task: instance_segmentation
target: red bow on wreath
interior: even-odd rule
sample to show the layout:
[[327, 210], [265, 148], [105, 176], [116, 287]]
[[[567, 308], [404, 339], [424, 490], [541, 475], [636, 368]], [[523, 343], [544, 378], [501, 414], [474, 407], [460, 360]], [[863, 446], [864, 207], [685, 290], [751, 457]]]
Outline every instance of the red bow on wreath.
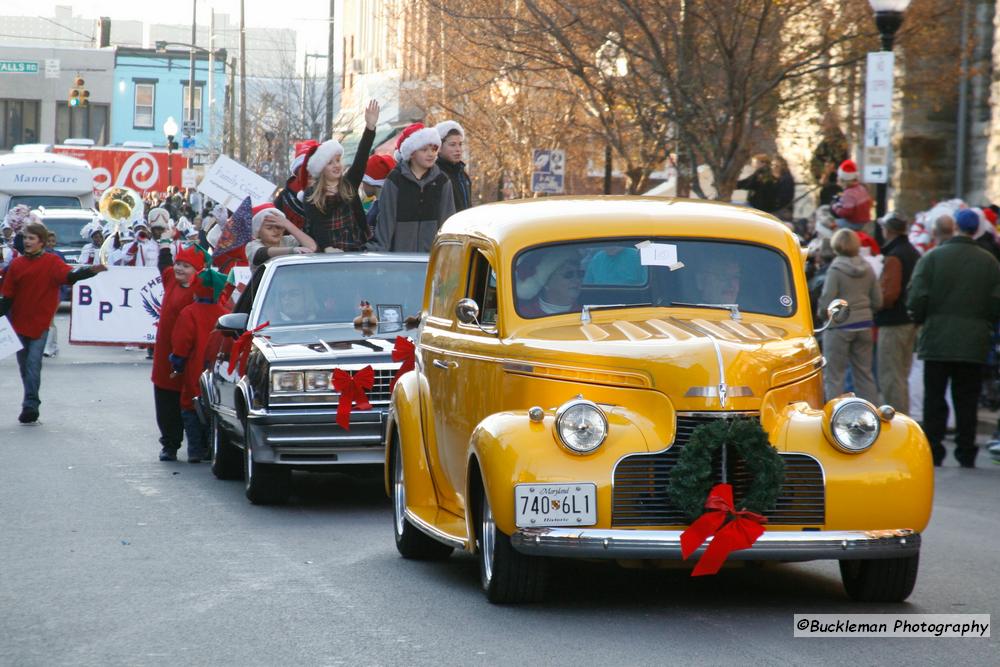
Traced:
[[395, 384], [400, 377], [407, 372], [415, 369], [415, 345], [407, 338], [398, 335], [395, 340], [395, 345], [391, 353], [391, 357], [393, 361], [402, 362], [402, 364], [395, 374], [390, 384], [389, 391], [391, 393]]
[[253, 329], [246, 331], [236, 339], [231, 348], [228, 369], [228, 373], [232, 374], [235, 368], [239, 365], [239, 374], [243, 375], [246, 370], [247, 363], [252, 346], [251, 342], [255, 333], [263, 329], [269, 325], [269, 320]]
[[332, 378], [334, 389], [340, 393], [336, 421], [344, 430], [350, 430], [350, 416], [354, 405], [360, 410], [371, 410], [372, 407], [364, 391], [373, 389], [375, 377], [373, 367], [369, 365], [355, 372], [353, 376], [348, 372], [340, 369], [334, 369]]
[[693, 577], [717, 573], [731, 552], [751, 547], [764, 532], [767, 520], [764, 516], [748, 511], [735, 511], [732, 485], [725, 483], [714, 485], [710, 491], [704, 507], [709, 511], [700, 516], [681, 536], [681, 545], [682, 555], [685, 560], [695, 552], [709, 536], [713, 538], [691, 573]]

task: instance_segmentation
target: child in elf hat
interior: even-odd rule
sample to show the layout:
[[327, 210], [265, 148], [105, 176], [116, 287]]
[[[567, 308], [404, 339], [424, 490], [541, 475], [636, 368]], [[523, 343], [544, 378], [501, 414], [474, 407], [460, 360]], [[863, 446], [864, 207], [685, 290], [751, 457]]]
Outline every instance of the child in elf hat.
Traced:
[[225, 277], [207, 267], [194, 278], [194, 301], [182, 309], [176, 320], [171, 339], [172, 352], [169, 356], [173, 371], [172, 377], [181, 376], [183, 380], [180, 396], [181, 417], [187, 438], [187, 459], [189, 463], [196, 463], [211, 458], [208, 446], [207, 433], [194, 406], [194, 402], [200, 394], [199, 378], [204, 367], [204, 353], [209, 337], [218, 319], [228, 311], [217, 302], [216, 286], [225, 281]]
[[398, 165], [387, 177], [380, 194], [378, 217], [371, 246], [372, 250], [399, 252], [428, 252], [438, 230], [445, 220], [455, 212], [455, 204], [450, 181], [436, 163], [441, 141], [437, 130], [416, 123], [403, 130], [397, 143]]
[[371, 233], [368, 227], [358, 192], [374, 139], [380, 109], [377, 101], [371, 100], [364, 112], [366, 125], [351, 166], [345, 174], [341, 159], [344, 150], [338, 141], [332, 139], [321, 144], [307, 160], [307, 169], [315, 183], [303, 193], [306, 224], [305, 230], [316, 242], [320, 251], [359, 251], [364, 250]]
[[174, 259], [168, 246], [160, 249], [159, 262], [164, 289], [155, 342], [151, 377], [154, 388], [154, 402], [157, 424], [160, 431], [161, 451], [159, 457], [161, 461], [175, 461], [177, 452], [183, 440], [183, 420], [181, 412], [181, 391], [183, 387], [183, 377], [175, 375], [169, 359], [175, 325], [182, 310], [194, 301], [194, 282], [196, 274], [204, 269], [205, 257], [202, 251], [195, 247], [183, 248]]
[[14, 330], [23, 345], [17, 356], [24, 392], [19, 422], [30, 423], [38, 420], [40, 378], [43, 354], [49, 327], [59, 304], [61, 286], [89, 278], [107, 269], [102, 265], [83, 267], [73, 270], [56, 254], [44, 252], [49, 230], [40, 222], [28, 222], [21, 232], [24, 252], [12, 260], [5, 274], [0, 292], [0, 317], [7, 315]]

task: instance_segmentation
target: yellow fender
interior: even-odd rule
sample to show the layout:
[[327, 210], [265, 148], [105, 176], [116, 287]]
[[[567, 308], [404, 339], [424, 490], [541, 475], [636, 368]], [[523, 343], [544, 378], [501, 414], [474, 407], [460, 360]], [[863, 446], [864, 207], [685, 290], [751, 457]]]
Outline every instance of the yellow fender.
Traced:
[[[401, 447], [406, 485], [406, 498], [408, 506], [435, 506], [437, 501], [424, 447], [422, 421], [420, 410], [421, 402], [420, 397], [422, 388], [426, 392], [426, 380], [415, 371], [410, 371], [400, 377], [393, 390], [387, 422], [385, 480], [386, 493], [391, 496], [392, 458], [394, 447]], [[398, 433], [399, 442], [395, 442]]]

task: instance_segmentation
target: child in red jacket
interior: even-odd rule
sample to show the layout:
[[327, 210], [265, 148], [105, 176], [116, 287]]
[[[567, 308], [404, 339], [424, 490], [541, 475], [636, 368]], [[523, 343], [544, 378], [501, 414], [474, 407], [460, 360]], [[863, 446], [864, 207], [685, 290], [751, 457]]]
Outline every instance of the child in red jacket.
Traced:
[[169, 246], [160, 250], [159, 264], [164, 287], [164, 294], [157, 329], [154, 351], [152, 374], [157, 425], [161, 434], [160, 440], [161, 450], [159, 457], [161, 461], [175, 461], [177, 452], [183, 440], [183, 420], [181, 412], [181, 390], [183, 386], [183, 377], [174, 374], [169, 358], [175, 324], [182, 310], [194, 301], [193, 283], [197, 274], [204, 268], [205, 256], [194, 246], [182, 250], [172, 259]]
[[194, 285], [194, 301], [183, 309], [177, 319], [172, 336], [172, 351], [170, 359], [175, 374], [183, 377], [180, 401], [182, 419], [187, 439], [187, 459], [189, 463], [197, 463], [212, 458], [208, 448], [207, 433], [194, 406], [194, 402], [200, 394], [199, 379], [204, 367], [204, 353], [209, 337], [218, 319], [228, 311], [217, 302], [217, 296], [213, 284], [218, 284], [211, 276], [212, 269], [205, 269], [196, 277]]

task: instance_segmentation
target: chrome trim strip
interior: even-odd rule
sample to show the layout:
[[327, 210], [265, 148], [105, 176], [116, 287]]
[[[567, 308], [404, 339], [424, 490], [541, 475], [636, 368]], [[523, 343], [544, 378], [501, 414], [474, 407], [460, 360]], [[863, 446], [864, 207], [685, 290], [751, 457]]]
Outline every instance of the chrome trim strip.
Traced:
[[683, 412], [676, 412], [676, 417], [701, 417], [718, 418], [741, 417], [759, 417], [759, 411], [687, 411]]
[[466, 549], [466, 541], [459, 539], [447, 534], [421, 519], [408, 509], [405, 509], [405, 518], [416, 528], [430, 537], [456, 549]]
[[[688, 389], [684, 395], [686, 397], [713, 397], [718, 395], [718, 388], [713, 386], [693, 386]], [[734, 397], [753, 397], [754, 393], [751, 387], [744, 385], [732, 386], [728, 388], [728, 395]]]
[[[858, 559], [899, 558], [918, 554], [921, 546], [921, 535], [907, 528], [870, 531], [767, 531], [748, 549], [732, 552], [728, 560], [757, 560], [802, 561], [825, 559], [847, 560]], [[637, 558], [681, 560], [681, 530], [647, 530], [568, 528], [526, 528], [517, 530], [511, 537], [512, 546], [521, 553], [542, 556], [619, 559]], [[694, 554], [701, 556], [711, 538]]]
[[266, 441], [273, 444], [296, 443], [331, 443], [335, 444], [340, 443], [367, 443], [382, 444], [382, 438], [380, 434], [378, 435], [351, 435], [329, 436], [266, 436]]

